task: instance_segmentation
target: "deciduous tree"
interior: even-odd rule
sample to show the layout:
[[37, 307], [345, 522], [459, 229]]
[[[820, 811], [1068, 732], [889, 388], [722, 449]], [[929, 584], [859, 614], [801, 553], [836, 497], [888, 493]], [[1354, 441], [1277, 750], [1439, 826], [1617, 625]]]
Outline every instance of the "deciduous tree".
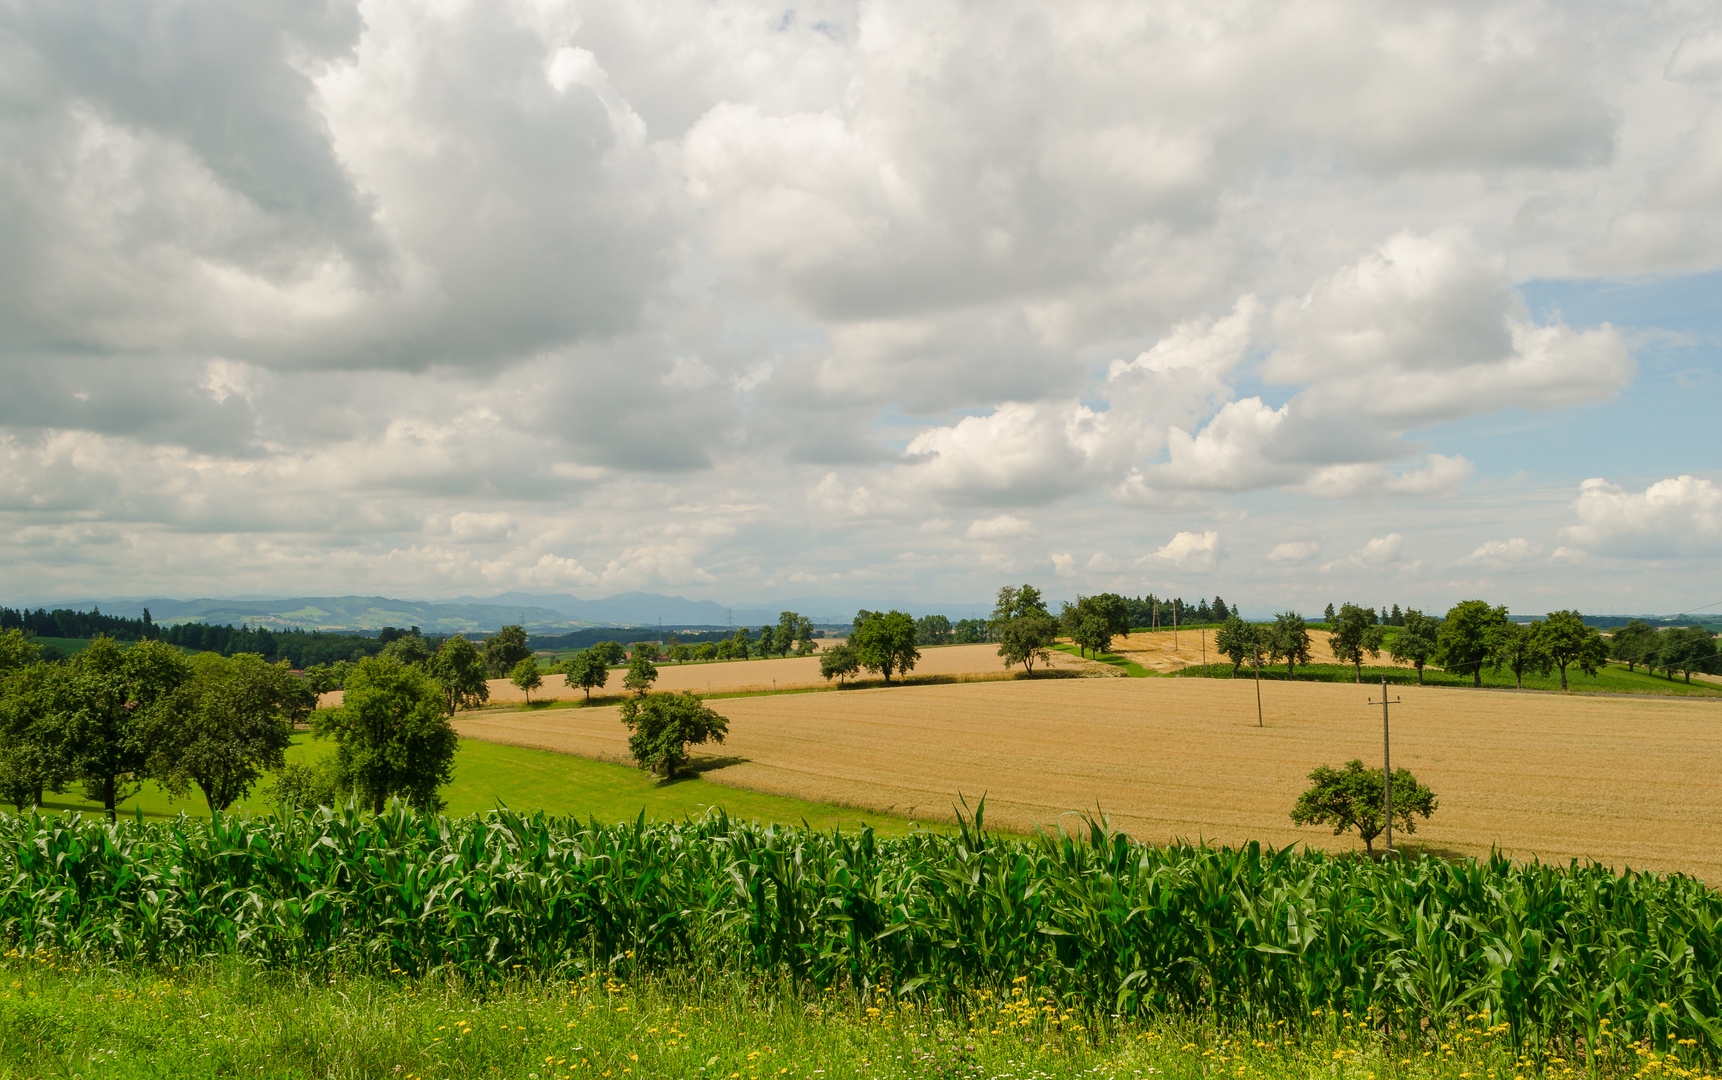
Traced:
[[155, 737], [162, 728], [177, 721], [186, 704], [181, 690], [192, 675], [189, 663], [180, 650], [158, 641], [144, 641], [124, 650], [110, 638], [97, 637], [73, 662], [69, 679], [62, 683], [46, 725], [51, 748], [70, 774], [82, 778], [90, 799], [100, 802], [112, 821], [116, 807], [147, 775]]
[[1416, 668], [1419, 686], [1423, 684], [1425, 667], [1437, 653], [1440, 620], [1415, 609], [1407, 609], [1400, 618], [1401, 631], [1390, 644], [1390, 656], [1400, 663], [1410, 663]]
[[882, 675], [886, 684], [890, 684], [893, 672], [906, 673], [913, 669], [920, 656], [916, 643], [915, 621], [903, 611], [893, 610], [889, 612], [859, 612], [848, 640], [863, 668]]
[[779, 621], [775, 629], [774, 639], [777, 653], [784, 656], [794, 650], [801, 644], [812, 640], [813, 629], [811, 620], [795, 612], [785, 611], [780, 613]]
[[429, 672], [442, 690], [447, 714], [453, 716], [458, 710], [475, 708], [488, 701], [489, 691], [485, 659], [475, 645], [459, 634], [445, 640], [427, 665]]
[[659, 675], [657, 668], [652, 657], [655, 650], [643, 650], [635, 651], [623, 680], [623, 685], [625, 689], [640, 695], [646, 694]]
[[[1331, 825], [1336, 836], [1355, 829], [1366, 844], [1366, 853], [1373, 854], [1372, 840], [1384, 830], [1385, 785], [1383, 769], [1365, 769], [1360, 760], [1352, 760], [1341, 771], [1322, 765], [1310, 773], [1311, 786], [1300, 797], [1290, 816], [1297, 825]], [[1415, 832], [1414, 815], [1427, 820], [1438, 807], [1437, 796], [1418, 782], [1408, 770], [1395, 769], [1392, 782], [1393, 824], [1409, 835]]]
[[627, 650], [617, 641], [603, 641], [592, 646], [590, 650], [603, 659], [608, 666], [616, 666], [622, 664], [628, 657]]
[[1642, 620], [1634, 619], [1624, 626], [1614, 630], [1609, 640], [1611, 658], [1628, 664], [1629, 672], [1634, 671], [1637, 664], [1648, 663], [1657, 650], [1657, 630]]
[[290, 672], [285, 661], [272, 665], [256, 654], [240, 654], [227, 658], [207, 651], [193, 656], [184, 707], [154, 729], [149, 771], [172, 795], [183, 796], [194, 783], [201, 790], [211, 811], [224, 811], [246, 796], [265, 771], [283, 769], [293, 727], [316, 709], [316, 696], [310, 686]]
[[1007, 586], [1000, 590], [989, 627], [999, 645], [998, 652], [1007, 668], [1021, 663], [1031, 677], [1035, 663], [1050, 663], [1050, 647], [1057, 638], [1058, 623], [1050, 614], [1039, 590], [1026, 584], [1019, 588]]
[[1246, 622], [1234, 613], [1224, 623], [1216, 633], [1215, 645], [1218, 652], [1232, 661], [1234, 666], [1232, 675], [1234, 679], [1242, 663], [1251, 661], [1261, 650], [1260, 636], [1262, 628], [1255, 624]]
[[1674, 671], [1683, 672], [1685, 683], [1689, 684], [1693, 672], [1713, 672], [1717, 665], [1717, 651], [1714, 639], [1702, 626], [1694, 625], [1685, 628], [1666, 631], [1659, 635], [1656, 663], [1672, 678]]
[[524, 693], [527, 705], [530, 705], [530, 693], [541, 688], [543, 683], [543, 674], [536, 657], [528, 656], [517, 663], [509, 674], [510, 681]]
[[570, 688], [577, 687], [585, 691], [585, 700], [589, 704], [593, 689], [603, 687], [607, 682], [610, 668], [603, 657], [595, 647], [574, 654], [568, 662], [565, 677], [565, 681]]
[[0, 673], [0, 797], [21, 811], [26, 804], [41, 806], [44, 790], [62, 791], [65, 783], [74, 778], [72, 764], [59, 741], [58, 714], [68, 700], [73, 673], [69, 667], [55, 663], [39, 662]]
[[951, 642], [952, 626], [949, 618], [943, 615], [927, 615], [916, 620], [917, 644], [922, 647], [943, 645]]
[[451, 779], [459, 740], [446, 713], [441, 688], [423, 670], [381, 657], [357, 662], [347, 677], [342, 708], [313, 715], [313, 733], [319, 737], [333, 737], [337, 743], [336, 760], [341, 790], [351, 792], [376, 813], [381, 813], [390, 797], [402, 797], [416, 809], [428, 812], [442, 807], [437, 789]]
[[1491, 662], [1497, 668], [1505, 668], [1515, 675], [1516, 687], [1521, 688], [1524, 673], [1546, 674], [1550, 668], [1549, 656], [1542, 650], [1533, 624], [1529, 626], [1509, 620], [1504, 620], [1494, 628]]
[[1270, 662], [1276, 663], [1284, 659], [1288, 666], [1288, 677], [1294, 676], [1296, 664], [1309, 664], [1311, 660], [1311, 638], [1304, 618], [1294, 610], [1277, 614], [1275, 623], [1267, 628], [1267, 643]]
[[859, 672], [861, 666], [857, 650], [851, 645], [846, 643], [827, 648], [820, 656], [820, 669], [823, 678], [828, 681], [835, 677], [841, 687], [845, 678], [852, 677]]
[[1381, 628], [1375, 624], [1373, 613], [1368, 610], [1347, 602], [1341, 608], [1335, 620], [1331, 621], [1330, 648], [1341, 661], [1353, 663], [1355, 680], [1361, 684], [1361, 664], [1366, 653], [1372, 658], [1379, 658], [1383, 635]]
[[1450, 608], [1441, 626], [1438, 637], [1438, 662], [1446, 671], [1471, 676], [1475, 687], [1480, 687], [1482, 668], [1490, 662], [1495, 650], [1495, 637], [1501, 623], [1507, 621], [1507, 609], [1503, 606], [1491, 607], [1485, 600], [1467, 600]]
[[1562, 691], [1568, 689], [1568, 666], [1576, 664], [1586, 675], [1594, 675], [1607, 658], [1607, 646], [1596, 629], [1585, 624], [1582, 616], [1576, 609], [1551, 612], [1546, 619], [1536, 624], [1533, 634], [1537, 648], [1560, 670]]
[[492, 678], [504, 678], [509, 676], [515, 666], [523, 659], [531, 655], [527, 645], [527, 636], [524, 628], [518, 625], [508, 625], [502, 627], [485, 642], [484, 651], [487, 670]]
[[687, 759], [687, 746], [713, 742], [722, 743], [727, 735], [727, 720], [689, 692], [648, 694], [625, 701], [622, 708], [622, 720], [631, 732], [628, 747], [638, 766], [670, 780]]

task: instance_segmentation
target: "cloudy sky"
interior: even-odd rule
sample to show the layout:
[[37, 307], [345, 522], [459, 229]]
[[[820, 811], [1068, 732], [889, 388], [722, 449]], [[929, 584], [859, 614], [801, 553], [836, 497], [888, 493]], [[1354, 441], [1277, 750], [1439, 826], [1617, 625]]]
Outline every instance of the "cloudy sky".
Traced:
[[1257, 611], [1347, 599], [1437, 607], [1478, 595], [1522, 611], [1673, 612], [1722, 601], [1722, 272], [1722, 5], [1704, 4], [1253, 2], [756, 4], [702, 0], [607, 3], [0, 0], [0, 599], [374, 592], [400, 596], [652, 590], [739, 604], [806, 595], [973, 603], [1010, 580], [1075, 592], [1222, 594]]

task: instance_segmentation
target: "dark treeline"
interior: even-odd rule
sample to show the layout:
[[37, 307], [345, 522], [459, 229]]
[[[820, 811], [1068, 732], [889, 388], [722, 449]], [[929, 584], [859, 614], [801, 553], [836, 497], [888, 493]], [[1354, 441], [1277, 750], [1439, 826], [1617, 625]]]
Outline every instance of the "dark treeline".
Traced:
[[1193, 604], [1181, 598], [1171, 597], [1158, 597], [1151, 593], [1141, 597], [1123, 597], [1129, 612], [1130, 627], [1140, 629], [1187, 624], [1224, 623], [1237, 609], [1216, 595], [1211, 601], [1203, 599]]
[[[294, 668], [301, 669], [343, 661], [354, 661], [378, 655], [390, 642], [408, 635], [419, 635], [418, 628], [405, 629], [386, 627], [376, 637], [295, 629], [277, 630], [261, 627], [184, 623], [166, 628], [158, 628], [154, 637], [166, 643], [191, 650], [216, 652], [226, 656], [241, 654], [259, 654], [272, 663], [285, 660]], [[430, 652], [440, 647], [442, 637], [425, 637]]]
[[147, 609], [136, 619], [101, 614], [95, 607], [89, 613], [66, 609], [13, 609], [0, 606], [0, 632], [16, 628], [34, 636], [83, 639], [101, 635], [124, 641], [136, 641], [158, 638], [162, 628], [154, 624]]
[[[275, 630], [264, 627], [218, 625], [196, 622], [166, 626], [154, 622], [147, 608], [139, 618], [106, 615], [93, 608], [89, 613], [66, 609], [14, 609], [0, 606], [0, 631], [17, 630], [36, 638], [89, 639], [101, 636], [123, 642], [158, 641], [192, 651], [214, 652], [226, 656], [257, 654], [270, 663], [286, 660], [294, 669], [377, 656], [390, 642], [409, 634], [418, 635], [418, 628], [405, 629], [386, 627], [375, 636], [294, 629]], [[431, 652], [441, 646], [442, 636], [424, 638]], [[51, 648], [44, 655], [50, 660], [60, 654]]]

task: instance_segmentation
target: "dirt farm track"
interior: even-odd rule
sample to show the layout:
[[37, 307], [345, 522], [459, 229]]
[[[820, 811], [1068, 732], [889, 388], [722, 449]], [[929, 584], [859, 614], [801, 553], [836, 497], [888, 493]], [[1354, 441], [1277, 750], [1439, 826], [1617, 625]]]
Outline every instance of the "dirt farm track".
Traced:
[[[1100, 678], [974, 683], [713, 700], [730, 721], [730, 737], [703, 775], [719, 784], [946, 821], [955, 797], [987, 794], [988, 820], [1015, 828], [1056, 823], [1064, 813], [1103, 807], [1115, 826], [1149, 842], [1179, 837], [1352, 848], [1357, 841], [1291, 825], [1287, 815], [1313, 766], [1359, 758], [1380, 765], [1381, 711], [1365, 704], [1377, 687], [1310, 683], [1264, 684], [1266, 726], [1258, 729], [1252, 681]], [[1607, 698], [1402, 687], [1393, 718], [1394, 765], [1410, 769], [1440, 796], [1441, 808], [1414, 838], [1436, 852], [1485, 855], [1493, 843], [1514, 856], [1564, 860], [1575, 857], [1722, 879], [1722, 701]], [[455, 721], [465, 737], [625, 761], [626, 732], [614, 707], [473, 714]]]

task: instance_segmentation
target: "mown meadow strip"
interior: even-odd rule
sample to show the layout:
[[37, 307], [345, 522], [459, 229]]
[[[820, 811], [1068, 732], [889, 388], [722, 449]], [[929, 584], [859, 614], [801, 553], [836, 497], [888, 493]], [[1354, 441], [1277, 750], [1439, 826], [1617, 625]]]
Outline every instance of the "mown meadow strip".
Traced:
[[699, 822], [610, 825], [504, 812], [453, 820], [393, 810], [374, 817], [351, 812], [147, 823], [20, 817], [0, 818], [0, 929], [19, 952], [157, 969], [223, 955], [281, 971], [390, 972], [409, 978], [631, 980], [665, 972], [784, 982], [810, 995], [834, 992], [958, 1008], [1020, 992], [1088, 1017], [1182, 1017], [1260, 1039], [1351, 1018], [1410, 1054], [1430, 1053], [1485, 1014], [1491, 1036], [1543, 1061], [1614, 1045], [1714, 1059], [1722, 1042], [1722, 899], [1692, 878], [1505, 861], [1375, 863], [1287, 849], [1142, 846], [1091, 821], [1082, 835], [1003, 838], [968, 820], [954, 834], [887, 838], [738, 823], [716, 813]]

